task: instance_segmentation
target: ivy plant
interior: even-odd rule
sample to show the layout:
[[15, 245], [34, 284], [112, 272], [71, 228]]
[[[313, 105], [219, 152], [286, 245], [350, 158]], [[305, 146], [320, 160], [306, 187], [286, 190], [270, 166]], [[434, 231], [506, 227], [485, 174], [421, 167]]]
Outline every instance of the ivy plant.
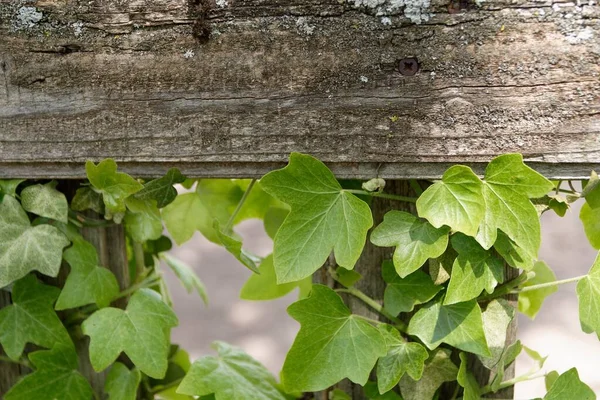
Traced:
[[[287, 166], [269, 173], [259, 180], [187, 179], [175, 168], [155, 180], [138, 180], [121, 171], [113, 159], [86, 163], [87, 180], [75, 188], [63, 181], [0, 180], [0, 286], [11, 301], [0, 310], [0, 363], [20, 364], [23, 375], [3, 396], [8, 400], [26, 399], [109, 400], [159, 399], [284, 400], [312, 398], [310, 392], [323, 392], [331, 400], [352, 399], [337, 383], [347, 379], [362, 390], [364, 399], [480, 399], [523, 381], [546, 377], [547, 400], [596, 399], [594, 392], [580, 379], [576, 370], [541, 372], [546, 358], [518, 342], [506, 345], [507, 331], [518, 310], [532, 319], [560, 284], [576, 282], [582, 332], [600, 334], [600, 256], [587, 274], [558, 281], [549, 266], [537, 257], [541, 241], [539, 216], [545, 211], [564, 216], [573, 201], [584, 201], [580, 217], [591, 245], [600, 250], [600, 178], [593, 172], [578, 191], [571, 182], [550, 181], [525, 164], [520, 154], [507, 154], [492, 159], [481, 177], [467, 166], [454, 165], [436, 182], [410, 182], [415, 198], [385, 192], [385, 180], [378, 178], [362, 183], [338, 181], [326, 165], [310, 155], [292, 153]], [[199, 301], [208, 304], [208, 290], [191, 268], [168, 253], [172, 245], [187, 242], [197, 232], [221, 247], [253, 273], [241, 290], [240, 298], [251, 301], [273, 300], [296, 290], [299, 298], [287, 311], [301, 325], [278, 378], [240, 348], [218, 341], [213, 344], [215, 354], [204, 355], [192, 363], [187, 352], [171, 342], [169, 333], [178, 323], [161, 269], [170, 267], [186, 291], [198, 293]], [[370, 265], [370, 274], [379, 274], [385, 286], [378, 301], [359, 290], [362, 276], [353, 270], [366, 245], [387, 248], [389, 256], [381, 265]], [[126, 241], [127, 265], [107, 265], [89, 233], [122, 225]], [[235, 226], [249, 218], [263, 219], [265, 232], [274, 240], [273, 253], [263, 258], [248, 252]], [[370, 205], [373, 198], [386, 198], [396, 204], [408, 203], [414, 212], [391, 208], [380, 223], [375, 224]], [[522, 351], [534, 361], [534, 367], [522, 376], [506, 377], [505, 371]], [[353, 313], [347, 299], [354, 297], [373, 310], [379, 319]], [[103, 387], [92, 386], [89, 373], [79, 369], [84, 363], [103, 376]], [[475, 361], [489, 370], [488, 379], [477, 378], [469, 368]], [[131, 283], [125, 286], [117, 277], [125, 269]], [[518, 295], [517, 309], [505, 298]], [[187, 190], [178, 195], [177, 185]], [[318, 270], [318, 283], [312, 283]]]

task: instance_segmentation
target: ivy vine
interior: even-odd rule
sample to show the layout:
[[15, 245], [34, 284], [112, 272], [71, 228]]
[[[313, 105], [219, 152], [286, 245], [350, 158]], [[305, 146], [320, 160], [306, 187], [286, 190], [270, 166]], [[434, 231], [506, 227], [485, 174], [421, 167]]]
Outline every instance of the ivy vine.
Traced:
[[[551, 269], [537, 256], [541, 241], [539, 216], [548, 210], [563, 216], [573, 201], [585, 200], [580, 217], [591, 245], [600, 250], [600, 180], [594, 172], [578, 192], [571, 182], [550, 181], [524, 164], [521, 154], [506, 154], [491, 160], [482, 179], [467, 166], [451, 166], [442, 177], [425, 188], [411, 181], [416, 198], [385, 193], [385, 180], [378, 178], [363, 183], [362, 188], [340, 183], [324, 164], [311, 156], [292, 152], [288, 165], [257, 180], [187, 179], [175, 168], [159, 179], [143, 181], [118, 171], [114, 160], [86, 163], [87, 180], [70, 197], [57, 181], [0, 180], [0, 287], [11, 295], [11, 303], [0, 310], [0, 363], [17, 363], [25, 374], [4, 396], [5, 400], [44, 399], [88, 400], [98, 396], [112, 400], [154, 399], [277, 400], [307, 398], [305, 393], [328, 390], [330, 400], [351, 399], [347, 393], [330, 388], [346, 378], [363, 387], [368, 399], [428, 400], [438, 398], [443, 382], [456, 382], [453, 398], [478, 399], [528, 379], [545, 378], [548, 391], [544, 399], [596, 399], [592, 390], [580, 380], [576, 371], [541, 373], [545, 358], [517, 341], [506, 348], [506, 332], [517, 311], [503, 297], [518, 293], [518, 311], [532, 318], [560, 283], [576, 282], [582, 331], [600, 335], [600, 257], [586, 275], [557, 281]], [[170, 342], [170, 330], [178, 324], [160, 266], [170, 267], [188, 292], [196, 292], [206, 304], [206, 288], [191, 268], [167, 253], [173, 243], [184, 244], [196, 232], [229, 251], [242, 265], [254, 272], [239, 293], [243, 300], [268, 300], [278, 298], [298, 288], [299, 299], [287, 311], [302, 326], [285, 360], [279, 380], [242, 350], [221, 341], [212, 344], [216, 353], [191, 362], [186, 351]], [[96, 248], [86, 237], [85, 231], [105, 228], [122, 223], [126, 233], [130, 287], [121, 288], [111, 268], [124, 266], [102, 265]], [[354, 286], [362, 277], [352, 270], [367, 242], [390, 249], [390, 259], [371, 270], [380, 272], [386, 284], [383, 305]], [[249, 218], [263, 219], [266, 233], [274, 240], [273, 254], [263, 258], [246, 251], [234, 227]], [[392, 209], [375, 228], [368, 199], [374, 196], [415, 204], [416, 214]], [[88, 343], [89, 362], [96, 372], [107, 371], [103, 395], [97, 394], [79, 369], [81, 345]], [[535, 361], [534, 368], [522, 376], [505, 380], [504, 372], [522, 351]], [[352, 313], [344, 302], [344, 296], [356, 297], [382, 316], [380, 321]], [[481, 386], [466, 366], [473, 357], [491, 371], [489, 382]], [[312, 283], [312, 275], [321, 268], [337, 283], [335, 288]], [[504, 264], [521, 271], [515, 279], [505, 279]], [[175, 184], [189, 189], [178, 196]]]

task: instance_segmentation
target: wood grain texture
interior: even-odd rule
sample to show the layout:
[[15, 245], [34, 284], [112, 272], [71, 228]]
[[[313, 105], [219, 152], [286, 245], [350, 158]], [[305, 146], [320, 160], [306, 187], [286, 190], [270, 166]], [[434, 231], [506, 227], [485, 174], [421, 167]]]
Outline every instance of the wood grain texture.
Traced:
[[[382, 178], [438, 177], [451, 162], [483, 163], [503, 152], [521, 152], [546, 175], [565, 178], [582, 177], [600, 166], [600, 6], [589, 0], [581, 0], [576, 4], [562, 1], [492, 0], [457, 11], [444, 0], [434, 0], [422, 11], [432, 17], [417, 25], [407, 18], [409, 7], [393, 7], [397, 0], [218, 0], [164, 0], [129, 1], [111, 0], [0, 0], [0, 176], [82, 178], [84, 160], [114, 157], [129, 172], [142, 176], [155, 176], [175, 165], [189, 176], [256, 177], [284, 162], [291, 151], [308, 152], [328, 162], [340, 177], [372, 177], [378, 169]], [[397, 71], [398, 61], [407, 57], [418, 57], [421, 67], [415, 76], [404, 76]], [[26, 20], [29, 5], [43, 13], [40, 20]], [[199, 29], [212, 32], [207, 40], [194, 38]], [[363, 4], [380, 4], [379, 11]], [[420, 4], [421, 0], [408, 0], [408, 4]]]

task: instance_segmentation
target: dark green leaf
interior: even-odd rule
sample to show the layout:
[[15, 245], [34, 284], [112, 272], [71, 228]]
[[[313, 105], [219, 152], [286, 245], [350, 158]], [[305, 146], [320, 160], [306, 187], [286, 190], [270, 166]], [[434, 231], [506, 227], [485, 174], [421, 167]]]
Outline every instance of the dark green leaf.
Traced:
[[257, 265], [257, 257], [243, 249], [241, 239], [240, 241], [234, 233], [227, 233], [222, 230], [217, 219], [214, 222], [214, 229], [216, 233], [220, 244], [242, 264], [255, 273], [259, 273]]
[[135, 198], [142, 200], [155, 200], [158, 208], [162, 208], [171, 203], [177, 197], [177, 192], [173, 185], [184, 182], [186, 178], [183, 176], [177, 168], [170, 168], [165, 176], [148, 182], [144, 185], [143, 189], [135, 194]]
[[189, 266], [180, 260], [168, 254], [163, 254], [161, 257], [167, 265], [175, 274], [188, 293], [192, 292], [195, 290], [201, 298], [204, 303], [208, 305], [208, 299], [205, 286], [190, 266]]
[[397, 273], [392, 262], [385, 260], [382, 265], [382, 276], [387, 285], [384, 292], [384, 306], [386, 310], [395, 315], [405, 312], [411, 312], [416, 304], [420, 304], [425, 303], [433, 298], [443, 287], [435, 285], [427, 274], [421, 271], [416, 271], [404, 278], [400, 278]]
[[[2, 194], [14, 197], [16, 196], [16, 192], [17, 188], [21, 183], [25, 181], [25, 179], [12, 179], [10, 180], [0, 180], [0, 194]], [[0, 199], [1, 201], [1, 196]]]
[[362, 278], [361, 274], [353, 270], [349, 270], [342, 267], [338, 267], [335, 272], [337, 276], [337, 281], [346, 287], [351, 287]]
[[583, 189], [581, 196], [585, 198], [588, 205], [593, 209], [600, 208], [600, 180], [596, 172], [592, 170], [591, 175], [589, 180]]
[[103, 199], [101, 194], [95, 191], [89, 186], [84, 186], [79, 188], [78, 188], [71, 202], [71, 208], [76, 211], [84, 211], [89, 209], [94, 211], [99, 214], [104, 214], [104, 204]]
[[380, 394], [376, 382], [369, 381], [366, 385], [363, 386], [364, 393], [369, 400], [402, 400], [402, 397], [393, 391], [389, 391], [383, 394]]
[[537, 255], [532, 255], [519, 246], [503, 232], [499, 230], [497, 233], [497, 238], [494, 244], [494, 248], [510, 266], [528, 271], [532, 270], [537, 259]]

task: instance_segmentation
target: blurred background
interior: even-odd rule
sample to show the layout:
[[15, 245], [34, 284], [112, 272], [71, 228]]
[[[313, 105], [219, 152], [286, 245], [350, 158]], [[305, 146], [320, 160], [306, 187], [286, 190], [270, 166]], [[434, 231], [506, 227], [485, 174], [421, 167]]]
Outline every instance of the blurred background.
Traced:
[[[297, 290], [278, 300], [263, 302], [243, 301], [239, 299], [239, 291], [251, 273], [222, 248], [208, 241], [197, 232], [192, 239], [182, 246], [173, 249], [172, 254], [193, 267], [206, 286], [210, 305], [204, 306], [196, 294], [187, 294], [175, 277], [165, 267], [168, 285], [172, 293], [175, 310], [180, 319], [180, 325], [172, 331], [172, 342], [182, 345], [190, 354], [192, 361], [205, 354], [214, 354], [209, 345], [216, 340], [221, 340], [240, 347], [261, 362], [277, 376], [300, 325], [286, 314], [286, 307], [297, 299]], [[547, 298], [534, 322], [519, 314], [518, 338], [527, 346], [548, 357], [544, 371], [556, 370], [560, 373], [577, 366], [581, 379], [596, 392], [600, 395], [600, 343], [596, 336], [583, 333], [579, 326], [577, 298], [575, 292], [576, 283], [559, 286], [559, 291]], [[562, 219], [552, 212], [546, 212], [542, 217], [542, 245], [540, 256], [554, 271], [558, 280], [586, 274], [598, 253], [589, 245], [578, 217], [581, 200]], [[264, 232], [262, 221], [250, 220], [238, 225], [236, 230], [244, 239], [244, 247], [258, 255], [264, 256], [272, 252], [272, 241]], [[545, 392], [544, 379], [520, 383], [516, 387], [515, 399], [529, 399], [543, 396]], [[526, 372], [533, 364], [522, 354], [517, 361], [517, 376]]]

